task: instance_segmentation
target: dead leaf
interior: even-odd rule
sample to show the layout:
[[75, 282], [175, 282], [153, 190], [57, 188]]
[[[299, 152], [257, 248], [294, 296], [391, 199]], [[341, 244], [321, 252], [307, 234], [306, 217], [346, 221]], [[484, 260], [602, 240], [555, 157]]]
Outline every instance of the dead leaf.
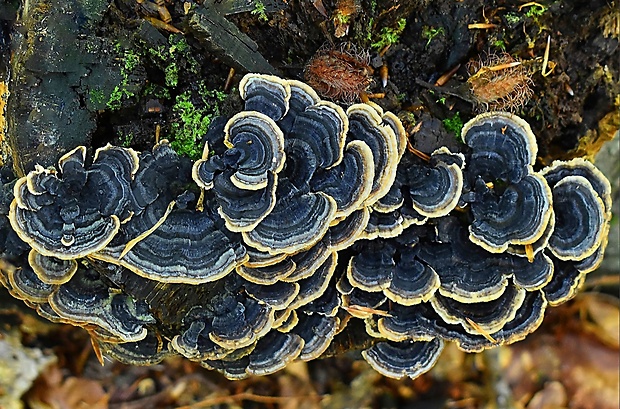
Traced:
[[32, 409], [108, 409], [108, 404], [109, 396], [103, 389], [99, 382], [92, 380], [81, 378], [72, 377], [64, 378], [60, 368], [56, 365], [52, 365], [38, 378], [33, 387], [27, 394], [26, 399]]
[[560, 382], [555, 381], [546, 383], [544, 388], [536, 393], [527, 405], [527, 409], [565, 409], [567, 402], [567, 395], [564, 387]]

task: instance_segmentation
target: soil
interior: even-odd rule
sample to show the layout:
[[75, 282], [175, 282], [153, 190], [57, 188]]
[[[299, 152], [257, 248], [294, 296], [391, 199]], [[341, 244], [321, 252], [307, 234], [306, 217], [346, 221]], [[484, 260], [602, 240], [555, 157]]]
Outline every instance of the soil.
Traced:
[[[617, 2], [564, 0], [522, 4], [515, 1], [449, 0], [273, 0], [264, 2], [265, 16], [250, 0], [193, 1], [165, 0], [171, 20], [165, 23], [145, 9], [150, 0], [68, 0], [64, 2], [0, 0], [0, 163], [22, 175], [37, 163], [51, 167], [66, 150], [82, 143], [92, 151], [108, 143], [146, 150], [162, 137], [178, 141], [190, 131], [241, 106], [235, 86], [246, 71], [260, 71], [303, 80], [305, 67], [318, 50], [348, 48], [362, 56], [367, 51], [373, 80], [366, 93], [385, 95], [372, 101], [401, 116], [417, 148], [429, 153], [440, 144], [459, 147], [454, 119], [465, 122], [485, 108], [468, 87], [472, 64], [506, 54], [525, 68], [532, 97], [528, 100], [518, 97], [510, 109], [530, 123], [539, 143], [539, 166], [578, 156], [594, 157], [604, 142], [612, 139], [620, 127], [620, 11]], [[53, 401], [71, 402], [66, 408], [86, 400], [77, 390], [92, 390], [90, 407], [138, 408], [143, 407], [297, 407], [517, 407], [538, 408], [535, 397], [560, 400], [556, 407], [565, 407], [570, 397], [603, 391], [611, 393], [610, 403], [620, 400], [600, 357], [619, 348], [600, 340], [609, 328], [595, 320], [597, 337], [591, 334], [592, 322], [575, 313], [593, 301], [576, 301], [557, 310], [544, 328], [526, 340], [533, 349], [573, 348], [582, 341], [603, 351], [587, 369], [606, 380], [590, 391], [575, 386], [580, 378], [570, 371], [563, 379], [551, 367], [549, 379], [560, 384], [561, 391], [539, 379], [528, 384], [500, 376], [497, 362], [521, 362], [524, 347], [471, 356], [448, 350], [435, 370], [413, 381], [393, 382], [375, 373], [353, 352], [342, 357], [296, 365], [277, 375], [234, 383], [183, 360], [169, 360], [155, 367], [140, 368], [111, 363], [99, 367], [91, 351], [88, 334], [81, 329], [38, 322], [29, 310], [16, 304], [5, 290], [0, 290], [0, 324], [25, 347], [54, 352], [58, 361], [44, 370], [25, 398], [15, 398], [30, 407]], [[617, 311], [618, 271], [611, 272], [589, 287], [616, 295], [610, 303]], [[402, 31], [388, 49], [379, 44], [400, 27]], [[182, 109], [179, 101], [189, 101], [192, 113]], [[384, 87], [381, 76], [385, 64], [389, 77]], [[567, 341], [554, 346], [549, 337]], [[589, 408], [586, 400], [574, 407]], [[543, 61], [548, 43], [548, 64]], [[346, 15], [345, 24], [335, 16]]]

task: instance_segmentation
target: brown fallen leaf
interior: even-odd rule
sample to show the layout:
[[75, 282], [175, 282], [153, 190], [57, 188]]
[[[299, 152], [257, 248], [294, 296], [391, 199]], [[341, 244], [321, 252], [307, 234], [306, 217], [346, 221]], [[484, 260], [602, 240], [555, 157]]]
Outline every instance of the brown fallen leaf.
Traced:
[[595, 293], [585, 293], [580, 296], [579, 299], [582, 310], [592, 322], [587, 322], [585, 327], [586, 331], [591, 333], [608, 346], [615, 348], [620, 347], [620, 304], [617, 298], [603, 294]]
[[527, 405], [526, 409], [565, 409], [567, 402], [567, 396], [565, 388], [560, 382], [552, 381], [545, 384], [544, 388], [536, 393]]
[[26, 400], [29, 406], [33, 409], [108, 409], [108, 404], [109, 396], [104, 390], [100, 383], [96, 381], [82, 378], [70, 377], [63, 379], [63, 375], [60, 368], [55, 365], [51, 365], [35, 382], [33, 386], [26, 396]]
[[[558, 386], [551, 386], [546, 390], [550, 382], [558, 382], [566, 392], [566, 405], [573, 409], [617, 409], [620, 405], [620, 350], [607, 341], [609, 334], [618, 324], [613, 301], [608, 302], [595, 294], [589, 294], [561, 307], [550, 317], [555, 325], [546, 329], [552, 333], [545, 333], [544, 329], [526, 340], [511, 346], [511, 358], [504, 363], [503, 375], [512, 390], [516, 403], [530, 409], [551, 408], [558, 409], [550, 404], [562, 401]], [[607, 334], [604, 338], [600, 334]]]

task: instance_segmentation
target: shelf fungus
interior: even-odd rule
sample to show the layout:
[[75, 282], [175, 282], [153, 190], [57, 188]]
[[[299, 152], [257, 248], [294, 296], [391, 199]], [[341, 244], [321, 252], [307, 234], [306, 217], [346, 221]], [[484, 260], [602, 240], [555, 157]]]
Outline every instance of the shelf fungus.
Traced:
[[[543, 176], [533, 171], [537, 150], [536, 139], [528, 124], [520, 118], [508, 113], [498, 112], [490, 112], [478, 116], [468, 122], [462, 130], [463, 141], [472, 149], [465, 174], [466, 186], [463, 201], [470, 204], [474, 219], [470, 226], [470, 239], [488, 251], [496, 253], [504, 253], [509, 247], [522, 246], [532, 246], [550, 231], [548, 228], [553, 210], [551, 189]], [[532, 258], [532, 252], [528, 251], [527, 257]]]
[[165, 283], [179, 283], [198, 284], [217, 280], [231, 272], [248, 257], [245, 248], [237, 241], [230, 240], [225, 233], [218, 229], [212, 216], [207, 213], [186, 209], [176, 209], [172, 201], [169, 206], [157, 213], [149, 211], [155, 207], [149, 207], [140, 218], [136, 217], [127, 224], [126, 233], [135, 237], [124, 243], [112, 243], [106, 248], [90, 257], [121, 265], [141, 276]]
[[122, 342], [133, 342], [141, 340], [146, 336], [147, 330], [144, 324], [153, 324], [155, 320], [148, 311], [148, 306], [144, 300], [137, 301], [125, 294], [113, 292], [101, 279], [100, 274], [89, 268], [80, 269], [67, 284], [59, 286], [49, 297], [49, 304], [63, 322], [85, 326], [89, 324], [93, 324], [103, 329]]
[[449, 214], [458, 204], [463, 186], [463, 178], [462, 169], [465, 161], [462, 154], [453, 154], [447, 148], [443, 147], [433, 152], [430, 157], [429, 163], [413, 164], [403, 170], [406, 183], [409, 187], [409, 192], [412, 202], [412, 206], [415, 211], [423, 216], [436, 218]]
[[399, 343], [389, 342], [379, 342], [368, 349], [362, 352], [364, 358], [375, 370], [384, 375], [393, 378], [399, 379], [407, 377], [415, 378], [431, 369], [434, 365], [443, 349], [444, 344], [441, 339], [435, 339], [430, 341], [410, 342], [403, 342]]
[[9, 219], [14, 230], [22, 239], [42, 255], [66, 259], [83, 257], [102, 249], [109, 243], [120, 228], [121, 221], [130, 216], [132, 196], [130, 192], [131, 177], [137, 169], [138, 157], [134, 151], [109, 146], [98, 150], [92, 165], [89, 169], [85, 169], [84, 164], [86, 151], [84, 147], [77, 148], [63, 156], [59, 161], [59, 171], [38, 167], [16, 183], [14, 189], [15, 200], [11, 204]]
[[540, 289], [551, 280], [553, 272], [553, 264], [549, 258], [542, 253], [538, 253], [531, 262], [526, 258], [508, 253], [491, 253], [469, 241], [465, 227], [460, 225], [457, 219], [450, 217], [441, 220], [437, 226], [437, 243], [423, 243], [419, 245], [418, 258], [429, 265], [438, 273], [441, 284], [438, 290], [442, 295], [464, 303], [472, 303], [489, 301], [499, 298], [509, 285], [513, 284], [519, 287], [532, 291]]
[[496, 111], [480, 115], [465, 124], [461, 148], [433, 146], [426, 155], [412, 150], [407, 135], [397, 116], [372, 103], [344, 107], [321, 99], [306, 83], [250, 73], [238, 85], [244, 105], [228, 117], [215, 118], [204, 138], [204, 157], [194, 163], [176, 154], [165, 140], [144, 152], [109, 145], [96, 150], [91, 162], [86, 147], [77, 147], [60, 158], [56, 169], [37, 167], [18, 180], [4, 167], [0, 173], [0, 283], [45, 319], [87, 328], [100, 354], [131, 364], [152, 365], [175, 353], [234, 379], [276, 372], [295, 360], [311, 360], [356, 348], [376, 371], [393, 378], [416, 377], [432, 368], [446, 342], [455, 342], [461, 350], [473, 352], [519, 341], [540, 326], [546, 309], [572, 298], [604, 256], [611, 215], [611, 188], [602, 173], [586, 160], [558, 161], [536, 172], [537, 140], [526, 122], [511, 114]]
[[404, 305], [413, 305], [431, 299], [440, 284], [439, 276], [428, 264], [424, 264], [416, 257], [418, 248], [405, 246], [395, 246], [388, 244], [381, 240], [375, 240], [363, 246], [363, 251], [351, 258], [347, 270], [347, 277], [352, 286], [367, 292], [382, 292], [386, 297], [394, 302]]
[[555, 227], [549, 239], [549, 247], [552, 253], [560, 259], [577, 261], [584, 260], [583, 269], [593, 270], [602, 259], [611, 220], [611, 188], [609, 182], [599, 170], [594, 167], [590, 162], [578, 158], [567, 162], [556, 161], [550, 166], [540, 171], [552, 188], [553, 196], [553, 205], [556, 213], [555, 218]]
[[76, 260], [64, 260], [49, 256], [45, 256], [32, 249], [29, 254], [28, 259], [29, 264], [41, 281], [50, 284], [63, 284], [70, 280], [77, 270], [78, 266]]

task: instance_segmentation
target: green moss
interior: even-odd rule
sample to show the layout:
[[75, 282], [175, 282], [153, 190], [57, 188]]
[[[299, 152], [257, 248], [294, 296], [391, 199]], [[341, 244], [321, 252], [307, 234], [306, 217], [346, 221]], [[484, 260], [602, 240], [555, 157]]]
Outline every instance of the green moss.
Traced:
[[335, 24], [337, 24], [341, 25], [349, 23], [351, 15], [346, 15], [339, 12], [337, 12], [333, 19]]
[[377, 0], [371, 0], [370, 5], [370, 10], [371, 14], [374, 14], [376, 12], [377, 8]]
[[167, 99], [171, 98], [170, 92], [168, 88], [151, 82], [149, 82], [144, 88], [143, 92], [143, 96]]
[[158, 47], [154, 48], [148, 48], [148, 52], [151, 57], [156, 60], [158, 60], [161, 62], [166, 62], [168, 59], [168, 51], [167, 53], [168, 48], [163, 45], [159, 45]]
[[507, 23], [511, 26], [513, 26], [517, 24], [521, 21], [521, 16], [517, 13], [513, 12], [510, 12], [506, 13], [504, 17], [505, 17]]
[[268, 21], [268, 18], [266, 14], [266, 8], [263, 2], [259, 0], [254, 0], [254, 9], [249, 12], [253, 15], [254, 15], [258, 16], [258, 20], [264, 22]]
[[129, 132], [130, 133], [119, 135], [119, 143], [122, 147], [129, 148], [133, 142], [134, 137], [133, 133]]
[[381, 30], [378, 41], [371, 44], [371, 47], [377, 50], [384, 48], [385, 46], [394, 44], [398, 42], [400, 37], [406, 26], [406, 19], [402, 18], [403, 19], [398, 20], [396, 28], [385, 27]]
[[101, 89], [97, 88], [89, 90], [89, 97], [91, 101], [91, 104], [96, 106], [104, 104], [106, 102], [106, 98], [104, 93]]
[[197, 74], [200, 72], [200, 65], [191, 53], [191, 49], [185, 38], [181, 35], [177, 34], [171, 34], [168, 38], [169, 46], [161, 45], [157, 47], [147, 49], [148, 54], [153, 62], [164, 71], [165, 85], [173, 89], [179, 85], [179, 74], [183, 69], [188, 70], [192, 73]]
[[179, 35], [171, 35], [169, 38], [169, 42], [171, 45], [168, 50], [170, 54], [174, 55], [176, 52], [183, 54], [189, 50], [189, 46], [186, 40], [183, 36]]
[[123, 99], [128, 99], [134, 96], [135, 94], [127, 88], [129, 82], [125, 79], [123, 79], [122, 84], [115, 86], [115, 87], [107, 101], [106, 106], [111, 110], [117, 110], [121, 108]]
[[368, 19], [368, 23], [366, 27], [366, 33], [365, 37], [366, 41], [370, 42], [372, 39], [372, 30], [374, 26], [374, 19], [375, 18], [371, 17]]
[[529, 8], [527, 12], [525, 14], [526, 17], [531, 18], [536, 18], [543, 15], [546, 10], [548, 9], [547, 7], [537, 3], [532, 3]]
[[504, 41], [500, 39], [498, 39], [492, 42], [493, 47], [494, 47], [501, 50], [501, 51], [505, 51], [506, 50], [506, 46]]
[[422, 32], [422, 38], [427, 40], [425, 47], [426, 48], [428, 47], [433, 39], [434, 38], [439, 35], [445, 35], [445, 30], [441, 27], [437, 28], [429, 26], [424, 26]]
[[116, 85], [110, 95], [106, 103], [107, 108], [111, 110], [116, 110], [121, 108], [123, 100], [133, 97], [136, 94], [131, 90], [130, 79], [129, 77], [140, 63], [140, 57], [131, 49], [125, 49], [123, 50], [121, 45], [118, 42], [115, 46], [115, 49], [120, 55], [122, 52], [124, 64], [120, 70], [121, 80], [120, 84]]
[[454, 116], [447, 118], [443, 119], [442, 122], [446, 130], [454, 134], [458, 141], [462, 142], [461, 136], [461, 132], [464, 125], [459, 112], [456, 112]]
[[140, 62], [140, 58], [139, 57], [132, 49], [129, 49], [124, 52], [124, 59], [125, 63], [124, 68], [127, 73], [133, 72], [133, 70], [137, 67]]
[[172, 123], [170, 131], [171, 146], [178, 154], [187, 156], [193, 160], [200, 158], [202, 154], [202, 138], [206, 133], [213, 117], [219, 115], [219, 103], [226, 98], [226, 94], [222, 92], [213, 90], [208, 90], [204, 84], [200, 84], [199, 89], [199, 101], [195, 102], [198, 99], [189, 91], [185, 91], [177, 96], [173, 107], [173, 111], [177, 118], [176, 122]]
[[176, 87], [178, 84], [178, 79], [179, 69], [176, 63], [172, 61], [172, 63], [168, 65], [165, 69], [165, 82], [166, 86], [172, 87]]

